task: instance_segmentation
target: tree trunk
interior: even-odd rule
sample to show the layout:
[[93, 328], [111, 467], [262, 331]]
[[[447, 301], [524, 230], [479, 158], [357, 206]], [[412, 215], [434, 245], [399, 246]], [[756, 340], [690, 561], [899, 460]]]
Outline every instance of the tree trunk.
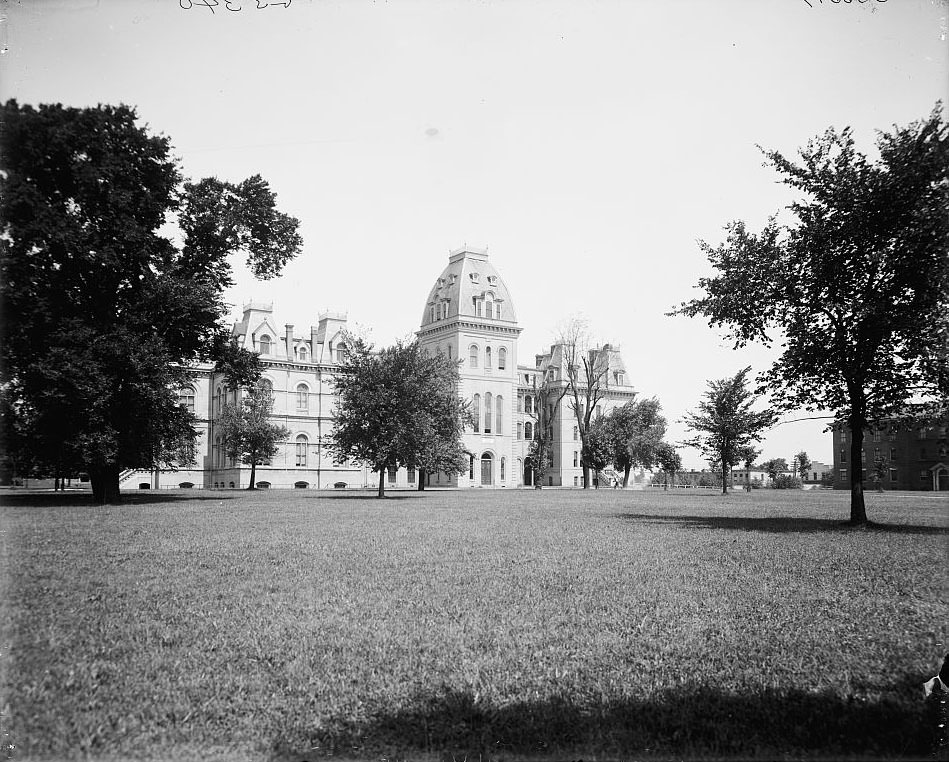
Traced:
[[728, 466], [724, 463], [724, 459], [723, 457], [722, 474], [722, 494], [727, 496], [727, 490], [728, 486], [727, 477]]
[[110, 464], [105, 466], [90, 468], [89, 471], [94, 501], [98, 504], [117, 504], [121, 502], [119, 486], [119, 481], [121, 469], [117, 464]]
[[250, 483], [247, 489], [250, 490], [256, 490], [255, 478], [256, 480], [256, 457], [251, 458], [251, 466]]
[[590, 467], [584, 463], [582, 467], [583, 479], [583, 489], [589, 489], [591, 485], [590, 471]]
[[663, 472], [664, 479], [663, 481], [664, 491], [668, 491], [669, 481], [669, 479], [668, 472]]
[[863, 421], [858, 421], [851, 424], [851, 492], [850, 523], [854, 525], [865, 525], [867, 521], [865, 506], [862, 471], [863, 467], [862, 454], [862, 448], [864, 436]]
[[385, 494], [385, 482], [386, 468], [382, 466], [379, 470], [379, 483], [377, 497], [380, 498], [384, 498]]
[[425, 480], [426, 476], [425, 472], [419, 471], [418, 474], [418, 480], [419, 478], [417, 489], [419, 491], [424, 491], [425, 487]]
[[631, 467], [627, 466], [624, 470], [623, 487], [624, 489], [627, 488]]
[[675, 487], [675, 477], [676, 473], [677, 472], [673, 471], [671, 473], [671, 482], [673, 487]]

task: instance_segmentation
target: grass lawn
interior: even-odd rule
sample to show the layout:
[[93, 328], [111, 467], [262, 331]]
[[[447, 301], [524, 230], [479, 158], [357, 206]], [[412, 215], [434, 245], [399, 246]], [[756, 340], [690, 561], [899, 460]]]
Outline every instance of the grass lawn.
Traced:
[[381, 759], [645, 758], [742, 756], [798, 758], [918, 756], [927, 752], [921, 683], [935, 673], [947, 648], [946, 558], [949, 500], [928, 493], [867, 494], [869, 516], [885, 527], [844, 529], [850, 495], [826, 491], [714, 493], [529, 490], [399, 493], [381, 502], [364, 494], [290, 491], [135, 494], [123, 506], [97, 507], [78, 497], [5, 495], [2, 511], [2, 729], [16, 759], [202, 759], [299, 761], [328, 756]]

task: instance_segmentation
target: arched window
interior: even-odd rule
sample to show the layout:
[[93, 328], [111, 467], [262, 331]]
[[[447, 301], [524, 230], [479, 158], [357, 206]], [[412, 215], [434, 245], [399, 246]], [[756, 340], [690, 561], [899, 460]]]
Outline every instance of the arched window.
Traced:
[[178, 397], [179, 405], [183, 406], [188, 412], [195, 413], [195, 388], [188, 386], [179, 390]]
[[474, 455], [469, 455], [469, 479], [473, 481], [474, 479], [474, 467], [475, 459]]
[[506, 349], [502, 347], [498, 352], [498, 369], [502, 370], [506, 369]]
[[526, 422], [524, 425], [524, 435], [526, 440], [531, 441], [533, 438], [533, 427], [531, 422]]
[[300, 362], [306, 362], [308, 357], [308, 349], [304, 346], [300, 346], [298, 354]]
[[501, 457], [500, 462], [500, 479], [502, 482], [505, 481], [506, 475], [506, 461], [505, 457]]
[[494, 314], [493, 306], [493, 302], [489, 297], [485, 302], [485, 313], [487, 318], [492, 318]]
[[492, 419], [492, 396], [490, 392], [487, 392], [484, 397], [485, 401], [484, 433], [491, 433]]
[[524, 401], [524, 408], [526, 413], [533, 413], [533, 401], [531, 396], [525, 396]]
[[480, 432], [480, 401], [481, 399], [479, 394], [475, 394], [473, 398], [472, 407], [472, 416], [474, 423], [474, 432], [476, 433]]
[[337, 358], [337, 362], [341, 364], [345, 362], [348, 358], [348, 349], [346, 344], [339, 344], [336, 349]]
[[492, 366], [492, 351], [490, 346], [485, 347], [485, 368], [490, 369]]
[[503, 396], [498, 395], [496, 399], [496, 419], [495, 432], [498, 436], [503, 434], [502, 424], [503, 416]]
[[304, 383], [299, 383], [296, 388], [296, 407], [297, 411], [302, 412], [308, 411], [309, 397], [309, 387]]
[[216, 389], [214, 399], [214, 407], [215, 413], [220, 413], [222, 409], [223, 403], [223, 390], [221, 386], [218, 386]]
[[469, 349], [469, 366], [472, 368], [478, 368], [478, 353], [479, 355], [478, 345], [472, 344]]
[[481, 458], [481, 485], [493, 485], [492, 458], [490, 453], [484, 452]]
[[523, 438], [523, 425], [520, 421], [517, 424], [517, 439], [520, 439], [519, 440]]
[[259, 342], [259, 354], [264, 355], [269, 355], [271, 350], [271, 338], [265, 334], [260, 337]]
[[434, 322], [435, 320], [435, 307], [433, 304], [430, 308], [430, 322]]
[[453, 359], [452, 358], [452, 347], [450, 343], [447, 347], [447, 355], [449, 360]]
[[296, 437], [296, 467], [307, 467], [307, 458], [308, 438], [302, 434]]

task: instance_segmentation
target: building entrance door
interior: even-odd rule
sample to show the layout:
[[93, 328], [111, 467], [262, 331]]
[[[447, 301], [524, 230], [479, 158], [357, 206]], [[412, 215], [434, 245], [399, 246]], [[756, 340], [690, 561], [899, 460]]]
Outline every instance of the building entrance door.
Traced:
[[492, 457], [490, 453], [483, 453], [481, 460], [481, 484], [484, 486], [488, 486], [493, 485], [492, 461]]

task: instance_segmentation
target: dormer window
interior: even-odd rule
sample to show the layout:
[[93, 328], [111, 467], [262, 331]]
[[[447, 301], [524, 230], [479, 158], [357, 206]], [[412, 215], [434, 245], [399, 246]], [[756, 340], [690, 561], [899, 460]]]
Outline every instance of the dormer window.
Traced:
[[478, 283], [480, 279], [480, 274], [476, 272], [473, 272], [469, 274], [470, 281], [474, 283]]
[[260, 337], [259, 342], [259, 353], [262, 355], [269, 355], [271, 351], [271, 338], [265, 334]]
[[308, 352], [306, 346], [301, 346], [298, 351], [298, 355], [300, 362], [306, 362], [308, 357]]
[[497, 280], [497, 276], [487, 276], [487, 282], [492, 285], [496, 284]]

